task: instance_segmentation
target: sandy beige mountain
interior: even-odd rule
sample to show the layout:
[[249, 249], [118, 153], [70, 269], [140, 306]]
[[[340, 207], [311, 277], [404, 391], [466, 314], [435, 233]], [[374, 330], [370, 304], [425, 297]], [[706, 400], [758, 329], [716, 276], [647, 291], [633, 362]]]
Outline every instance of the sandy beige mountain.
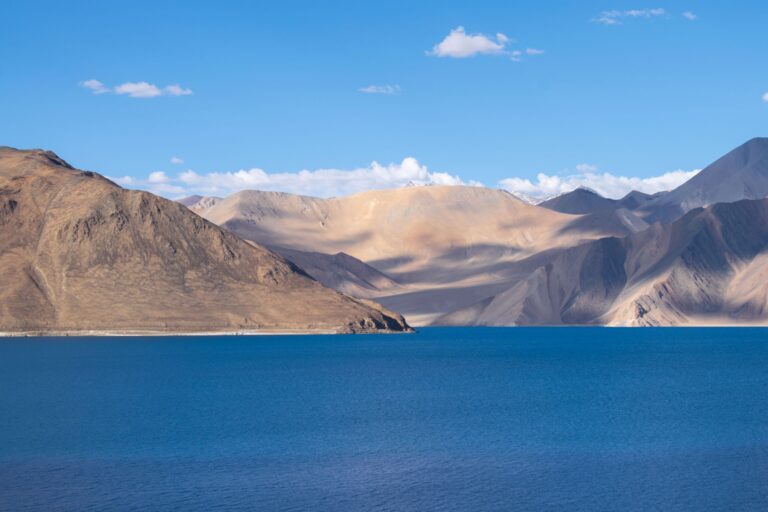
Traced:
[[246, 242], [196, 215], [183, 206], [145, 192], [124, 190], [98, 174], [76, 170], [52, 153], [38, 150], [26, 151], [0, 147], [0, 332], [80, 332], [85, 331], [138, 332], [154, 331], [175, 332], [296, 331], [351, 332], [407, 329], [401, 317], [372, 303], [354, 299], [323, 286], [286, 260], [258, 245]]
[[716, 204], [705, 209], [695, 209], [671, 225], [656, 224], [647, 230], [622, 239], [610, 237], [586, 243], [564, 252], [503, 292], [438, 319], [436, 323], [450, 325], [531, 325], [550, 324], [669, 325], [741, 324], [768, 324], [768, 199]]
[[[274, 192], [244, 191], [216, 201], [201, 198], [189, 208], [241, 237], [264, 245], [292, 258], [291, 252], [321, 253], [326, 261], [314, 264], [307, 255], [293, 261], [320, 280], [328, 271], [327, 258], [342, 253], [359, 260], [389, 281], [388, 287], [361, 287], [344, 279], [323, 282], [339, 289], [373, 298], [390, 308], [404, 313], [411, 323], [424, 324], [441, 315], [493, 295], [537, 266], [542, 259], [587, 240], [608, 236], [632, 234], [634, 219], [625, 219], [616, 215], [604, 221], [583, 215], [570, 215], [531, 205], [504, 191], [479, 187], [423, 186], [371, 191], [344, 197], [325, 199]], [[312, 267], [323, 267], [325, 272], [314, 271]], [[335, 270], [335, 278], [344, 275]]]

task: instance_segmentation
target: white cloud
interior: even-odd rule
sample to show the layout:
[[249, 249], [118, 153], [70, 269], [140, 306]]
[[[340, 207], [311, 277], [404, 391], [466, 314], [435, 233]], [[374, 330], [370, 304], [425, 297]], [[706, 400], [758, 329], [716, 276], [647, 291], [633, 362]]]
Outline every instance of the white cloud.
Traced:
[[222, 195], [245, 189], [271, 190], [326, 197], [344, 195], [369, 190], [401, 187], [410, 184], [421, 185], [428, 184], [451, 185], [480, 185], [475, 181], [465, 182], [457, 176], [441, 172], [431, 172], [414, 158], [408, 157], [401, 162], [384, 165], [374, 162], [366, 167], [349, 170], [332, 169], [304, 170], [293, 173], [270, 173], [259, 168], [255, 168], [233, 172], [218, 172], [199, 174], [191, 170], [186, 171], [178, 176], [178, 181], [186, 187], [188, 193], [200, 193], [206, 195]]
[[172, 156], [170, 160], [170, 163], [175, 165], [179, 165], [184, 163], [184, 160], [181, 158], [176, 156]]
[[[112, 179], [120, 185], [148, 190], [154, 193], [171, 197], [180, 197], [194, 194], [224, 196], [238, 191], [251, 189], [284, 192], [323, 197], [341, 196], [369, 190], [395, 188], [411, 185], [457, 185], [484, 186], [477, 181], [465, 180], [454, 174], [431, 171], [413, 157], [406, 157], [401, 162], [384, 165], [374, 161], [368, 166], [351, 169], [337, 169], [333, 168], [287, 172], [269, 172], [259, 168], [242, 169], [237, 171], [199, 173], [190, 169], [171, 176], [161, 171], [152, 172], [146, 179], [138, 179], [127, 176]], [[619, 198], [634, 190], [650, 193], [673, 189], [694, 176], [700, 170], [688, 171], [679, 170], [647, 178], [629, 177], [597, 172], [598, 168], [591, 164], [583, 163], [576, 166], [574, 173], [566, 175], [549, 175], [541, 172], [534, 180], [514, 177], [501, 180], [499, 186], [521, 197], [536, 202], [582, 187], [590, 188], [606, 197]]]
[[565, 176], [551, 175], [544, 173], [539, 173], [535, 182], [525, 178], [507, 178], [499, 182], [501, 187], [511, 192], [531, 199], [537, 202], [568, 192], [580, 187], [585, 187], [593, 190], [606, 197], [613, 198], [621, 198], [629, 192], [635, 190], [650, 194], [675, 188], [694, 176], [699, 170], [687, 171], [679, 170], [673, 171], [657, 176], [645, 178], [618, 176], [608, 173], [598, 173], [596, 166], [588, 164], [580, 164], [576, 166], [577, 173]]
[[463, 180], [458, 176], [443, 172], [433, 172], [413, 158], [409, 157], [398, 163], [383, 165], [373, 161], [369, 166], [350, 170], [332, 169], [303, 170], [298, 172], [285, 172], [271, 173], [259, 168], [244, 169], [232, 172], [215, 172], [200, 174], [192, 170], [186, 170], [172, 177], [161, 171], [151, 173], [147, 179], [137, 179], [127, 176], [120, 178], [111, 178], [118, 184], [129, 187], [146, 189], [154, 193], [171, 197], [178, 197], [195, 194], [208, 195], [226, 195], [240, 190], [253, 189], [284, 192], [325, 197], [344, 195], [375, 189], [397, 188], [409, 185], [460, 185], [483, 186], [479, 182]]
[[193, 93], [191, 89], [187, 88], [183, 88], [178, 84], [167, 85], [163, 90], [163, 93], [168, 95], [177, 96], [181, 96], [190, 95]]
[[465, 58], [474, 56], [480, 54], [500, 54], [504, 52], [504, 47], [509, 40], [507, 36], [501, 33], [496, 34], [495, 41], [486, 35], [480, 34], [467, 34], [463, 26], [459, 26], [451, 31], [441, 42], [434, 46], [432, 50], [427, 52], [428, 55], [440, 57]]
[[112, 93], [118, 95], [127, 95], [133, 98], [152, 98], [160, 96], [179, 96], [190, 95], [193, 93], [191, 89], [183, 88], [178, 84], [174, 84], [161, 88], [145, 81], [137, 82], [127, 82], [111, 88], [97, 80], [91, 79], [80, 83], [81, 86], [90, 90], [95, 94]]
[[682, 16], [691, 21], [696, 20], [698, 16], [694, 13], [690, 11], [686, 11], [682, 13]]
[[160, 96], [162, 93], [161, 89], [155, 85], [144, 81], [140, 82], [129, 82], [119, 85], [114, 88], [114, 92], [119, 95], [126, 94], [131, 97], [136, 98], [150, 98]]
[[103, 84], [103, 83], [99, 81], [94, 79], [89, 79], [91, 80], [86, 80], [80, 83], [81, 86], [90, 90], [95, 94], [101, 94], [105, 93], [110, 92], [110, 89]]
[[371, 94], [379, 94], [390, 95], [399, 94], [401, 90], [400, 85], [394, 84], [396, 85], [372, 85], [365, 87], [359, 89], [359, 91], [364, 93]]
[[591, 20], [596, 23], [607, 25], [619, 25], [623, 23], [623, 19], [629, 18], [650, 19], [662, 16], [666, 14], [665, 8], [654, 8], [652, 9], [633, 9], [621, 11], [622, 10], [615, 10], [603, 11], [598, 17]]
[[170, 178], [162, 171], [153, 172], [149, 175], [148, 182], [153, 184], [166, 183], [170, 182]]
[[764, 102], [768, 103], [768, 92], [767, 92], [763, 94], [762, 99]]
[[520, 50], [506, 49], [510, 39], [504, 33], [496, 33], [495, 39], [483, 34], [467, 34], [464, 27], [460, 26], [451, 31], [441, 42], [434, 46], [432, 50], [425, 52], [430, 56], [458, 58], [467, 58], [482, 54], [495, 55], [509, 55], [512, 61], [520, 62], [524, 55], [534, 56], [542, 55], [545, 51], [535, 48], [528, 48]]

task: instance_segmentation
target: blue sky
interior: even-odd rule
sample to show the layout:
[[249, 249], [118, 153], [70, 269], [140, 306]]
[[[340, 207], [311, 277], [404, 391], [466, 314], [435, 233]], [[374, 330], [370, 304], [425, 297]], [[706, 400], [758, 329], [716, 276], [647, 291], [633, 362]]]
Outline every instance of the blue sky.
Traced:
[[[29, 1], [4, 4], [0, 48], [0, 145], [50, 148], [74, 165], [123, 179], [125, 185], [148, 188], [172, 197], [189, 192], [225, 193], [246, 186], [327, 195], [396, 184], [411, 176], [439, 182], [457, 180], [511, 188], [536, 195], [541, 172], [560, 188], [583, 182], [599, 189], [603, 179], [656, 177], [672, 171], [696, 170], [751, 137], [768, 135], [768, 73], [767, 2], [628, 2], [611, 0], [559, 2], [290, 2], [39, 2]], [[461, 26], [465, 38], [482, 34], [484, 39], [463, 40], [435, 48]], [[637, 180], [602, 189], [615, 195]]]

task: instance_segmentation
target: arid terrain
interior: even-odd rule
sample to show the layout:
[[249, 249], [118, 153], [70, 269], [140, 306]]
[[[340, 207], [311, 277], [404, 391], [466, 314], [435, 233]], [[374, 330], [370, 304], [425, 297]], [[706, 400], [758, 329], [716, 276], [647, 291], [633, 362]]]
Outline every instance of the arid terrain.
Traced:
[[193, 213], [181, 205], [146, 192], [125, 190], [98, 174], [76, 170], [53, 153], [39, 150], [22, 151], [1, 147], [0, 156], [0, 332], [18, 333], [147, 332], [357, 332], [400, 331], [409, 329], [400, 316], [367, 301], [357, 300], [323, 286], [296, 266], [257, 244], [246, 242]]
[[737, 148], [676, 189], [652, 195], [635, 192], [617, 200], [581, 188], [534, 206], [504, 191], [478, 187], [448, 186], [420, 186], [366, 192], [345, 197], [326, 199], [273, 192], [243, 191], [224, 198], [199, 196], [182, 200], [192, 211], [242, 237], [280, 253], [326, 285], [359, 297], [372, 298], [401, 313], [414, 325], [544, 325], [557, 324], [665, 325], [765, 323], [766, 319], [768, 278], [765, 268], [768, 219], [763, 198], [768, 197], [768, 138], [755, 138]]
[[768, 139], [753, 139], [721, 158], [676, 189], [651, 195], [633, 191], [620, 199], [605, 198], [591, 190], [577, 189], [539, 204], [530, 204], [503, 190], [466, 186], [409, 186], [327, 199], [283, 193], [245, 190], [224, 198], [195, 196], [173, 202], [146, 192], [127, 190], [96, 173], [77, 170], [49, 151], [0, 149], [0, 328], [1, 332], [371, 332], [409, 329], [400, 313], [413, 325], [650, 325], [761, 324], [768, 320]]

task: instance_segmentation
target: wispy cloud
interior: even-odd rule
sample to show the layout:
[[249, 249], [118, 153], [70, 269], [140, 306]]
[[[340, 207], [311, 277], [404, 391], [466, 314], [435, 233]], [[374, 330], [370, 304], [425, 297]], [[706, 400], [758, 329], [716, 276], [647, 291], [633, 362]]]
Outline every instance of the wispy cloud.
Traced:
[[170, 163], [175, 165], [179, 165], [184, 163], [184, 160], [181, 158], [176, 156], [172, 156], [170, 160]]
[[562, 176], [539, 173], [535, 181], [516, 177], [504, 179], [499, 182], [501, 187], [511, 192], [538, 202], [573, 190], [580, 187], [585, 187], [593, 190], [606, 197], [615, 198], [621, 198], [629, 192], [635, 190], [647, 193], [654, 193], [673, 189], [680, 185], [697, 174], [699, 170], [688, 171], [678, 170], [646, 178], [619, 176], [608, 173], [598, 173], [598, 168], [590, 164], [578, 164], [576, 168], [576, 173]]
[[471, 57], [482, 54], [500, 54], [504, 53], [505, 45], [509, 42], [509, 38], [505, 35], [501, 33], [497, 33], [494, 39], [483, 34], [467, 34], [463, 26], [459, 26], [451, 31], [442, 41], [434, 46], [427, 54], [431, 56], [458, 58], [464, 58]]
[[682, 15], [683, 17], [691, 21], [695, 20], [699, 17], [696, 14], [690, 11], [686, 11], [682, 13]]
[[251, 189], [278, 191], [325, 197], [344, 195], [375, 189], [398, 188], [409, 184], [422, 185], [428, 184], [447, 185], [482, 185], [474, 180], [464, 181], [458, 176], [443, 172], [433, 172], [413, 158], [407, 157], [400, 162], [385, 165], [375, 162], [366, 167], [351, 169], [321, 169], [271, 173], [259, 168], [243, 169], [239, 171], [199, 173], [193, 170], [187, 170], [172, 177], [161, 171], [153, 172], [145, 179], [137, 179], [127, 176], [112, 179], [120, 184], [129, 187], [146, 189], [158, 194], [176, 197], [195, 194], [208, 195], [226, 195], [240, 190]]
[[533, 48], [527, 48], [524, 50], [515, 50], [510, 52], [511, 58], [514, 62], [521, 62], [524, 55], [532, 56], [536, 56], [544, 54], [544, 50]]
[[110, 92], [110, 89], [103, 84], [100, 80], [90, 79], [91, 80], [86, 80], [80, 83], [81, 86], [92, 91], [95, 94], [101, 94]]
[[172, 84], [167, 86], [163, 89], [163, 93], [168, 95], [177, 96], [182, 96], [189, 95], [193, 94], [192, 90], [188, 88], [184, 88], [177, 84]]
[[624, 19], [653, 19], [667, 14], [664, 8], [653, 8], [651, 9], [610, 10], [604, 11], [597, 17], [592, 19], [593, 22], [605, 25], [618, 25], [623, 24]]
[[160, 96], [181, 96], [190, 95], [194, 92], [191, 89], [182, 87], [178, 84], [172, 84], [161, 88], [145, 81], [137, 82], [128, 82], [112, 87], [108, 87], [99, 80], [91, 79], [80, 83], [81, 86], [91, 91], [95, 94], [101, 94], [110, 93], [118, 95], [126, 95], [133, 98], [152, 98]]
[[388, 85], [370, 85], [359, 89], [360, 92], [370, 94], [377, 94], [392, 95], [399, 94], [401, 90], [400, 86], [396, 84], [392, 85], [386, 84]]
[[762, 100], [767, 103], [768, 103], [768, 92], [767, 92], [762, 95]]

